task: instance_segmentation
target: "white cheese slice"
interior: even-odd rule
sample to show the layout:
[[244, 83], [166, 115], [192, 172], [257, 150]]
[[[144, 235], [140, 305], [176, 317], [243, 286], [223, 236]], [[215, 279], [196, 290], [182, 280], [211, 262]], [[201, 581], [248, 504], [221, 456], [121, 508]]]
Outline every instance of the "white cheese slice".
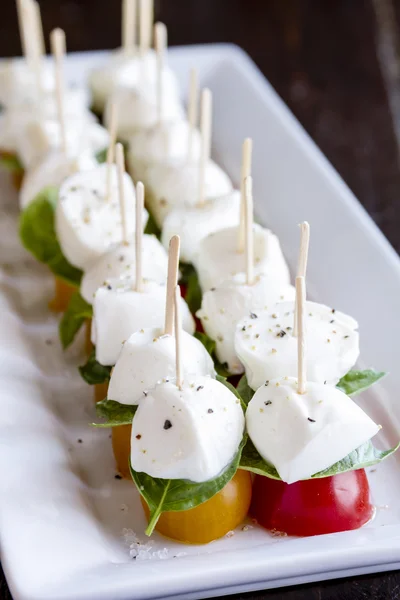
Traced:
[[[297, 339], [292, 335], [294, 319], [294, 302], [283, 302], [255, 314], [253, 318], [247, 317], [238, 323], [235, 335], [235, 350], [245, 369], [248, 382], [251, 388], [255, 390], [264, 385], [265, 381], [285, 376], [297, 376]], [[312, 381], [334, 385], [348, 372], [355, 363], [359, 355], [359, 335], [357, 331], [358, 324], [354, 319], [322, 304], [306, 302], [307, 378]]]
[[[46, 120], [54, 121], [58, 119], [58, 111], [54, 94], [49, 94], [37, 101], [27, 101], [24, 103], [15, 104], [3, 111], [0, 115], [0, 149], [4, 151], [13, 152], [17, 153], [22, 140], [26, 134], [27, 129], [31, 126]], [[65, 117], [68, 121], [71, 119], [75, 122], [78, 118], [85, 121], [95, 121], [94, 115], [87, 110], [87, 99], [81, 88], [66, 90]]]
[[[118, 139], [128, 142], [138, 129], [149, 128], [156, 126], [160, 121], [159, 119], [155, 88], [128, 88], [122, 87], [116, 89], [110, 97], [106, 105], [104, 115], [104, 123], [108, 127], [111, 117], [111, 106], [115, 103], [117, 107], [117, 135]], [[175, 88], [171, 90], [163, 90], [163, 96], [161, 121], [171, 121], [184, 119], [184, 112], [179, 97], [175, 92]]]
[[[37, 82], [35, 72], [28, 64], [26, 60], [19, 58], [1, 61], [0, 68], [0, 104], [4, 107], [11, 108], [17, 105], [37, 103], [38, 99]], [[55, 86], [54, 67], [50, 62], [43, 61], [41, 67], [41, 83], [44, 93], [43, 102], [49, 97], [54, 90]]]
[[[97, 290], [93, 302], [92, 341], [96, 348], [96, 360], [103, 365], [114, 365], [126, 340], [136, 331], [142, 328], [160, 328], [164, 325], [165, 317], [166, 291], [165, 285], [159, 284], [153, 281], [145, 280], [142, 284], [140, 292], [134, 290], [134, 280], [119, 280], [111, 280]], [[182, 328], [192, 334], [195, 328], [194, 321], [185, 301], [181, 298]]]
[[[93, 98], [93, 109], [99, 113], [103, 112], [107, 101], [116, 88], [123, 87], [134, 89], [145, 89], [152, 90], [155, 95], [156, 85], [156, 75], [157, 71], [156, 56], [154, 50], [150, 50], [143, 56], [135, 49], [130, 52], [126, 52], [122, 47], [113, 52], [106, 62], [93, 70], [89, 75], [89, 84]], [[175, 74], [168, 66], [164, 66], [162, 74], [164, 88], [178, 90], [178, 83]]]
[[[128, 159], [129, 171], [135, 181], [141, 181], [147, 185], [146, 173], [149, 166], [154, 163], [167, 163], [186, 160], [188, 153], [188, 144], [190, 133], [190, 128], [187, 120], [168, 121], [163, 120], [161, 123], [149, 128], [143, 129], [139, 129], [132, 135], [128, 141], [129, 146]], [[201, 140], [199, 131], [197, 129], [193, 131], [192, 144], [192, 156], [194, 160], [200, 157]]]
[[304, 395], [297, 394], [297, 382], [295, 378], [288, 377], [283, 379], [275, 379], [259, 388], [248, 405], [246, 416], [246, 425], [249, 436], [261, 456], [275, 467], [283, 481], [290, 483], [309, 478], [313, 475], [330, 467], [373, 437], [381, 429], [349, 397], [335, 387], [309, 381]]
[[203, 482], [216, 478], [233, 460], [243, 436], [244, 416], [239, 402], [235, 395], [222, 384], [215, 380], [207, 377], [196, 377], [179, 390], [174, 383], [161, 383], [140, 403], [132, 423], [131, 452], [131, 463], [134, 470], [146, 473], [153, 477], [167, 479], [185, 479], [195, 482]]
[[[61, 136], [59, 124], [57, 120], [44, 119], [30, 122], [19, 134], [17, 140], [17, 153], [25, 169], [30, 169], [36, 165], [51, 149], [56, 149], [61, 147]], [[88, 150], [95, 154], [102, 151], [108, 146], [109, 140], [109, 136], [107, 130], [89, 116], [80, 116], [68, 119], [66, 131], [68, 153], [76, 154]]]
[[[246, 268], [246, 257], [245, 252], [238, 252], [238, 227], [223, 228], [202, 240], [199, 246], [198, 255], [195, 261], [195, 266], [198, 273], [200, 284], [203, 291], [216, 287], [222, 282], [240, 273], [244, 273]], [[254, 239], [254, 275], [265, 274], [278, 283], [284, 285], [290, 282], [289, 270], [282, 252], [278, 237], [270, 231], [254, 223], [253, 235]]]
[[210, 234], [228, 226], [237, 226], [239, 222], [240, 210], [240, 193], [236, 190], [229, 194], [206, 202], [203, 205], [186, 208], [173, 209], [166, 218], [163, 225], [162, 236], [162, 242], [167, 249], [171, 236], [175, 234], [180, 236], [181, 243], [180, 248], [180, 257], [183, 262], [191, 263], [195, 261], [201, 241]]
[[46, 187], [59, 187], [64, 180], [75, 172], [95, 169], [98, 163], [92, 153], [87, 151], [75, 156], [70, 154], [66, 155], [60, 150], [51, 150], [40, 162], [31, 169], [25, 172], [20, 191], [20, 207], [22, 210], [36, 198], [39, 193], [43, 191]]
[[[262, 275], [256, 277], [252, 285], [245, 284], [245, 275], [239, 275], [206, 292], [203, 296], [201, 309], [195, 315], [200, 319], [205, 332], [216, 344], [216, 355], [220, 363], [226, 364], [227, 370], [232, 374], [239, 374], [244, 372], [244, 368], [235, 351], [235, 335], [237, 323], [242, 319], [248, 317], [269, 306], [274, 306], [277, 302], [287, 300], [294, 300], [295, 296], [294, 287], [288, 284], [283, 285]], [[251, 336], [254, 343], [258, 342]]]
[[[176, 368], [175, 337], [170, 335], [164, 335], [164, 330], [160, 328], [143, 329], [131, 334], [124, 344], [112, 372], [108, 390], [108, 398], [122, 404], [135, 405], [143, 401], [150, 390], [163, 381], [175, 379]], [[211, 357], [201, 342], [187, 332], [181, 331], [182, 367], [185, 378], [204, 376], [215, 377], [214, 365]]]
[[[132, 279], [135, 277], [136, 253], [134, 243], [127, 245], [120, 243], [113, 246], [90, 265], [84, 273], [81, 283], [81, 296], [90, 304], [92, 304], [94, 295], [103, 284], [111, 279]], [[166, 251], [157, 238], [153, 235], [144, 234], [142, 240], [142, 273], [144, 278], [155, 281], [160, 284], [166, 282], [168, 269], [168, 256]]]
[[[70, 263], [84, 270], [88, 269], [90, 265], [115, 244], [122, 240], [122, 227], [116, 165], [112, 165], [110, 195], [107, 199], [107, 165], [103, 164], [90, 171], [78, 172], [66, 179], [60, 187], [59, 198], [56, 209], [56, 231], [63, 253]], [[126, 211], [126, 225], [129, 238], [133, 240], [135, 228], [135, 191], [132, 180], [128, 174], [124, 173], [123, 180]], [[145, 210], [143, 216], [143, 226], [145, 226], [148, 216]]]
[[[146, 172], [147, 192], [146, 200], [157, 224], [161, 228], [166, 217], [173, 209], [194, 207], [198, 204], [199, 192], [199, 164], [195, 162], [180, 162], [172, 164], [161, 163], [150, 165]], [[233, 191], [232, 183], [228, 176], [214, 161], [210, 160], [206, 165], [205, 172], [205, 199], [210, 201], [216, 198], [227, 195]]]

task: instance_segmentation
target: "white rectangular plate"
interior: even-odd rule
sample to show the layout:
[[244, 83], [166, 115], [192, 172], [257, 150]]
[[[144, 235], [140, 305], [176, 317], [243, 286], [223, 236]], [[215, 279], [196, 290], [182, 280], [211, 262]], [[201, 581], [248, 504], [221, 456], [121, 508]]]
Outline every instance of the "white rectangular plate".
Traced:
[[[78, 346], [64, 356], [57, 341], [57, 319], [46, 310], [52, 283], [47, 271], [32, 261], [21, 248], [17, 236], [17, 202], [6, 176], [1, 179], [0, 249], [3, 263], [0, 278], [0, 533], [3, 566], [13, 595], [17, 600], [121, 600], [166, 598], [200, 598], [396, 568], [400, 567], [400, 473], [397, 455], [369, 473], [377, 517], [362, 530], [305, 539], [274, 537], [259, 527], [241, 528], [231, 536], [205, 546], [182, 546], [155, 535], [135, 560], [134, 532], [145, 545], [143, 514], [133, 484], [116, 479], [108, 431], [92, 430], [87, 424], [95, 417], [90, 388], [81, 381], [75, 367], [84, 359]], [[216, 45], [172, 49], [169, 56], [185, 90], [191, 65], [199, 67], [202, 84], [210, 87], [214, 95], [214, 154], [234, 179], [238, 179], [242, 139], [253, 136], [255, 197], [258, 216], [278, 234], [293, 270], [298, 249], [297, 223], [307, 218], [312, 230], [308, 285], [314, 297], [352, 314], [360, 322], [363, 364], [392, 372], [388, 377], [362, 400], [372, 417], [385, 426], [379, 444], [394, 444], [400, 436], [400, 410], [397, 398], [400, 389], [399, 344], [400, 263], [398, 256], [248, 57], [234, 46]], [[66, 68], [71, 80], [84, 79], [89, 68], [104, 59], [104, 52], [69, 55]]]

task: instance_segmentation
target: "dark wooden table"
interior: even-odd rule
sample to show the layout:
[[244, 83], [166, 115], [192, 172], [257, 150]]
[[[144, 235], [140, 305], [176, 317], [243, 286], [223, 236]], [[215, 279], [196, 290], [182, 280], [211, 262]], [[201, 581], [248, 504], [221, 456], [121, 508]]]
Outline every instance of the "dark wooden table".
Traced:
[[[366, 208], [396, 249], [400, 251], [400, 170], [399, 161], [400, 125], [400, 1], [389, 0], [156, 0], [156, 17], [168, 25], [170, 45], [215, 42], [235, 42], [247, 51]], [[46, 35], [55, 26], [65, 28], [69, 50], [113, 48], [119, 44], [120, 26], [119, 0], [40, 0]], [[392, 600], [400, 598], [400, 573], [390, 573], [272, 591], [237, 595], [231, 599], [274, 600]], [[0, 39], [0, 56], [11, 56], [20, 53], [14, 0], [1, 0]], [[4, 577], [0, 572], [0, 599], [11, 599]]]

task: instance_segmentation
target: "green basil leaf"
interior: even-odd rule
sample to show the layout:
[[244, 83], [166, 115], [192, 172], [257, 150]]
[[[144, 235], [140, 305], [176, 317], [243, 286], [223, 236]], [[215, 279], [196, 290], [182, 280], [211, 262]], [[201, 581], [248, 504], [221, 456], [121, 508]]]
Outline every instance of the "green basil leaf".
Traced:
[[0, 166], [12, 173], [19, 174], [23, 174], [24, 168], [19, 159], [17, 155], [10, 153], [4, 152], [0, 152]]
[[358, 394], [370, 387], [387, 374], [384, 372], [380, 372], [370, 369], [362, 371], [354, 370], [349, 371], [339, 382], [336, 386], [348, 396], [353, 396]]
[[[351, 452], [344, 458], [325, 470], [315, 474], [310, 478], [320, 478], [327, 477], [354, 470], [365, 468], [381, 462], [386, 458], [393, 454], [399, 447], [400, 443], [395, 447], [385, 451], [377, 450], [370, 440], [355, 450]], [[251, 440], [249, 438], [243, 450], [240, 464], [240, 468], [256, 474], [268, 477], [277, 480], [281, 479], [275, 467], [261, 457]]]
[[244, 402], [237, 388], [236, 388], [228, 381], [226, 377], [217, 374], [216, 379], [218, 381], [227, 387], [236, 397], [240, 402], [243, 412], [245, 412], [247, 407], [247, 406]]
[[90, 385], [95, 385], [102, 384], [110, 380], [112, 366], [104, 366], [99, 363], [96, 359], [96, 353], [94, 349], [93, 349], [85, 365], [79, 366], [79, 371], [83, 379]]
[[99, 151], [95, 154], [95, 158], [99, 164], [105, 163], [107, 159], [107, 154], [108, 148], [105, 148]]
[[214, 356], [216, 345], [215, 341], [213, 340], [206, 334], [205, 333], [196, 331], [193, 336], [200, 341], [211, 356], [214, 360]]
[[47, 187], [27, 206], [20, 216], [19, 229], [20, 238], [24, 247], [40, 262], [46, 264], [55, 275], [70, 284], [75, 286], [79, 286], [82, 275], [82, 271], [72, 266], [66, 259], [62, 253], [56, 234], [55, 227], [55, 208], [58, 196], [58, 190], [54, 187]]
[[150, 235], [155, 235], [159, 240], [161, 237], [161, 231], [156, 222], [153, 216], [150, 211], [148, 211], [149, 215], [149, 216], [144, 233]]
[[237, 389], [237, 390], [245, 405], [247, 406], [255, 393], [252, 389], [248, 384], [246, 375], [244, 374], [241, 378], [238, 384]]
[[192, 264], [185, 263], [181, 263], [180, 268], [181, 273], [180, 284], [186, 287], [185, 300], [189, 307], [190, 311], [194, 314], [200, 309], [202, 301], [202, 292], [196, 271]]
[[245, 436], [234, 458], [221, 475], [212, 480], [200, 483], [196, 483], [186, 480], [170, 480], [153, 478], [146, 474], [134, 471], [130, 463], [130, 469], [132, 478], [141, 494], [149, 507], [150, 513], [149, 522], [145, 532], [149, 537], [153, 532], [161, 513], [169, 511], [183, 511], [191, 509], [203, 503], [211, 498], [217, 493], [232, 479], [236, 472], [239, 465], [242, 449], [245, 442]]
[[320, 478], [332, 476], [337, 474], [368, 467], [383, 461], [397, 451], [400, 446], [400, 442], [394, 447], [388, 450], [383, 451], [375, 448], [370, 440], [358, 448], [350, 453], [343, 459], [325, 470], [313, 475], [312, 478]]
[[59, 326], [59, 335], [63, 348], [66, 349], [73, 341], [76, 335], [85, 321], [92, 318], [92, 306], [83, 299], [79, 292], [75, 292], [71, 298], [68, 307], [61, 320]]
[[131, 425], [137, 409], [137, 405], [126, 405], [112, 400], [104, 399], [104, 400], [96, 404], [96, 413], [99, 418], [105, 419], [105, 421], [101, 423], [92, 423], [92, 426], [99, 428], [105, 428], [126, 425]]
[[216, 345], [214, 340], [212, 340], [206, 333], [196, 331], [194, 335], [204, 346], [207, 351], [211, 356], [213, 360], [215, 369], [218, 375], [224, 378], [227, 378], [231, 376], [227, 368], [227, 363], [220, 363], [217, 358], [215, 352]]
[[246, 470], [259, 475], [265, 476], [272, 479], [279, 480], [281, 479], [277, 471], [273, 465], [263, 459], [255, 447], [250, 438], [248, 439], [242, 453], [239, 468]]

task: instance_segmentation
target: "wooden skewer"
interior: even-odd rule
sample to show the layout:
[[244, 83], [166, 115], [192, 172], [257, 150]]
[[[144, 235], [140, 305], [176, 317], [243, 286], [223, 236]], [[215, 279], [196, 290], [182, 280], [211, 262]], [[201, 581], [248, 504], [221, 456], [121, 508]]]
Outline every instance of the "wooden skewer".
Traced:
[[175, 304], [174, 308], [175, 316], [175, 339], [176, 361], [176, 384], [179, 390], [181, 390], [183, 385], [182, 372], [181, 347], [181, 325], [180, 304], [181, 294], [179, 285], [177, 285], [175, 289]]
[[136, 269], [135, 284], [135, 288], [137, 292], [141, 292], [142, 286], [142, 250], [143, 228], [142, 221], [143, 223], [144, 197], [145, 192], [144, 190], [144, 186], [142, 182], [138, 182], [136, 188], [136, 213], [135, 236], [135, 265]]
[[28, 52], [27, 45], [28, 47], [27, 39], [26, 22], [24, 12], [24, 4], [25, 0], [16, 0], [16, 4], [18, 20], [18, 24], [20, 36], [21, 43], [22, 53], [28, 59]]
[[27, 61], [34, 74], [37, 92], [39, 101], [43, 95], [42, 76], [41, 68], [42, 66], [42, 56], [41, 52], [40, 39], [38, 39], [39, 32], [38, 19], [38, 15], [35, 3], [33, 0], [23, 0], [21, 6], [22, 10], [23, 24], [25, 33], [26, 53]]
[[36, 41], [40, 57], [43, 57], [46, 53], [45, 40], [41, 15], [41, 11], [40, 6], [37, 0], [33, 0], [33, 5], [35, 17]]
[[137, 0], [123, 0], [122, 9], [122, 45], [125, 51], [125, 52], [129, 53], [133, 51], [135, 47], [136, 43], [136, 26], [137, 4]]
[[110, 140], [109, 145], [107, 151], [107, 161], [106, 200], [110, 199], [111, 193], [111, 188], [112, 170], [113, 164], [115, 160], [115, 149], [117, 129], [117, 104], [115, 100], [111, 103], [111, 111], [109, 127], [109, 136]]
[[51, 47], [55, 62], [56, 97], [60, 130], [61, 146], [62, 150], [66, 155], [67, 151], [67, 143], [65, 117], [64, 104], [64, 92], [63, 69], [63, 60], [66, 49], [65, 34], [62, 29], [57, 28], [52, 31], [50, 35]]
[[164, 64], [165, 52], [167, 45], [167, 29], [164, 23], [157, 22], [154, 27], [154, 34], [156, 54], [156, 66], [157, 70], [156, 79], [156, 96], [157, 116], [157, 120], [160, 125], [162, 118], [163, 92], [163, 86], [162, 79]]
[[253, 204], [252, 181], [252, 176], [247, 176], [244, 182], [245, 200], [245, 241], [246, 263], [246, 279], [247, 285], [252, 285], [254, 281], [254, 251], [253, 228]]
[[190, 83], [189, 92], [188, 113], [189, 131], [188, 140], [188, 146], [187, 157], [189, 161], [193, 159], [193, 144], [194, 132], [196, 128], [197, 124], [198, 114], [198, 72], [196, 68], [192, 68], [190, 72]]
[[201, 102], [201, 153], [199, 167], [199, 198], [198, 203], [201, 207], [205, 201], [205, 171], [208, 160], [209, 161], [211, 150], [211, 139], [212, 117], [212, 95], [210, 90], [207, 88], [202, 91]]
[[143, 57], [149, 49], [151, 45], [152, 27], [152, 4], [151, 0], [140, 0], [140, 11], [139, 32], [140, 55]]
[[175, 291], [177, 286], [179, 265], [180, 243], [180, 238], [178, 235], [174, 235], [170, 240], [169, 244], [168, 263], [168, 274], [167, 279], [166, 300], [165, 323], [165, 334], [172, 335], [173, 331], [174, 317], [174, 313]]
[[245, 183], [245, 179], [251, 175], [252, 149], [253, 143], [251, 138], [246, 138], [243, 143], [242, 148], [241, 178], [240, 183], [240, 194], [241, 198], [240, 207], [240, 215], [238, 233], [238, 251], [242, 253], [245, 248]]
[[124, 188], [124, 176], [125, 168], [124, 153], [124, 149], [122, 144], [118, 143], [115, 148], [116, 158], [117, 171], [118, 183], [118, 189], [120, 208], [121, 217], [122, 233], [122, 240], [124, 244], [129, 244], [126, 217], [126, 208]]
[[152, 39], [153, 32], [154, 14], [154, 0], [148, 0], [147, 18], [148, 36], [149, 42], [149, 46], [150, 48], [153, 42]]
[[[306, 278], [307, 265], [308, 261], [309, 242], [310, 236], [310, 228], [309, 223], [306, 221], [300, 224], [300, 249], [299, 254], [297, 276], [301, 276]], [[294, 313], [293, 336], [297, 337], [298, 333], [297, 318], [297, 312], [296, 307]]]
[[298, 393], [303, 395], [306, 391], [306, 369], [305, 326], [305, 315], [306, 289], [305, 278], [299, 275], [296, 279], [296, 307], [298, 326], [297, 346], [298, 350]]

